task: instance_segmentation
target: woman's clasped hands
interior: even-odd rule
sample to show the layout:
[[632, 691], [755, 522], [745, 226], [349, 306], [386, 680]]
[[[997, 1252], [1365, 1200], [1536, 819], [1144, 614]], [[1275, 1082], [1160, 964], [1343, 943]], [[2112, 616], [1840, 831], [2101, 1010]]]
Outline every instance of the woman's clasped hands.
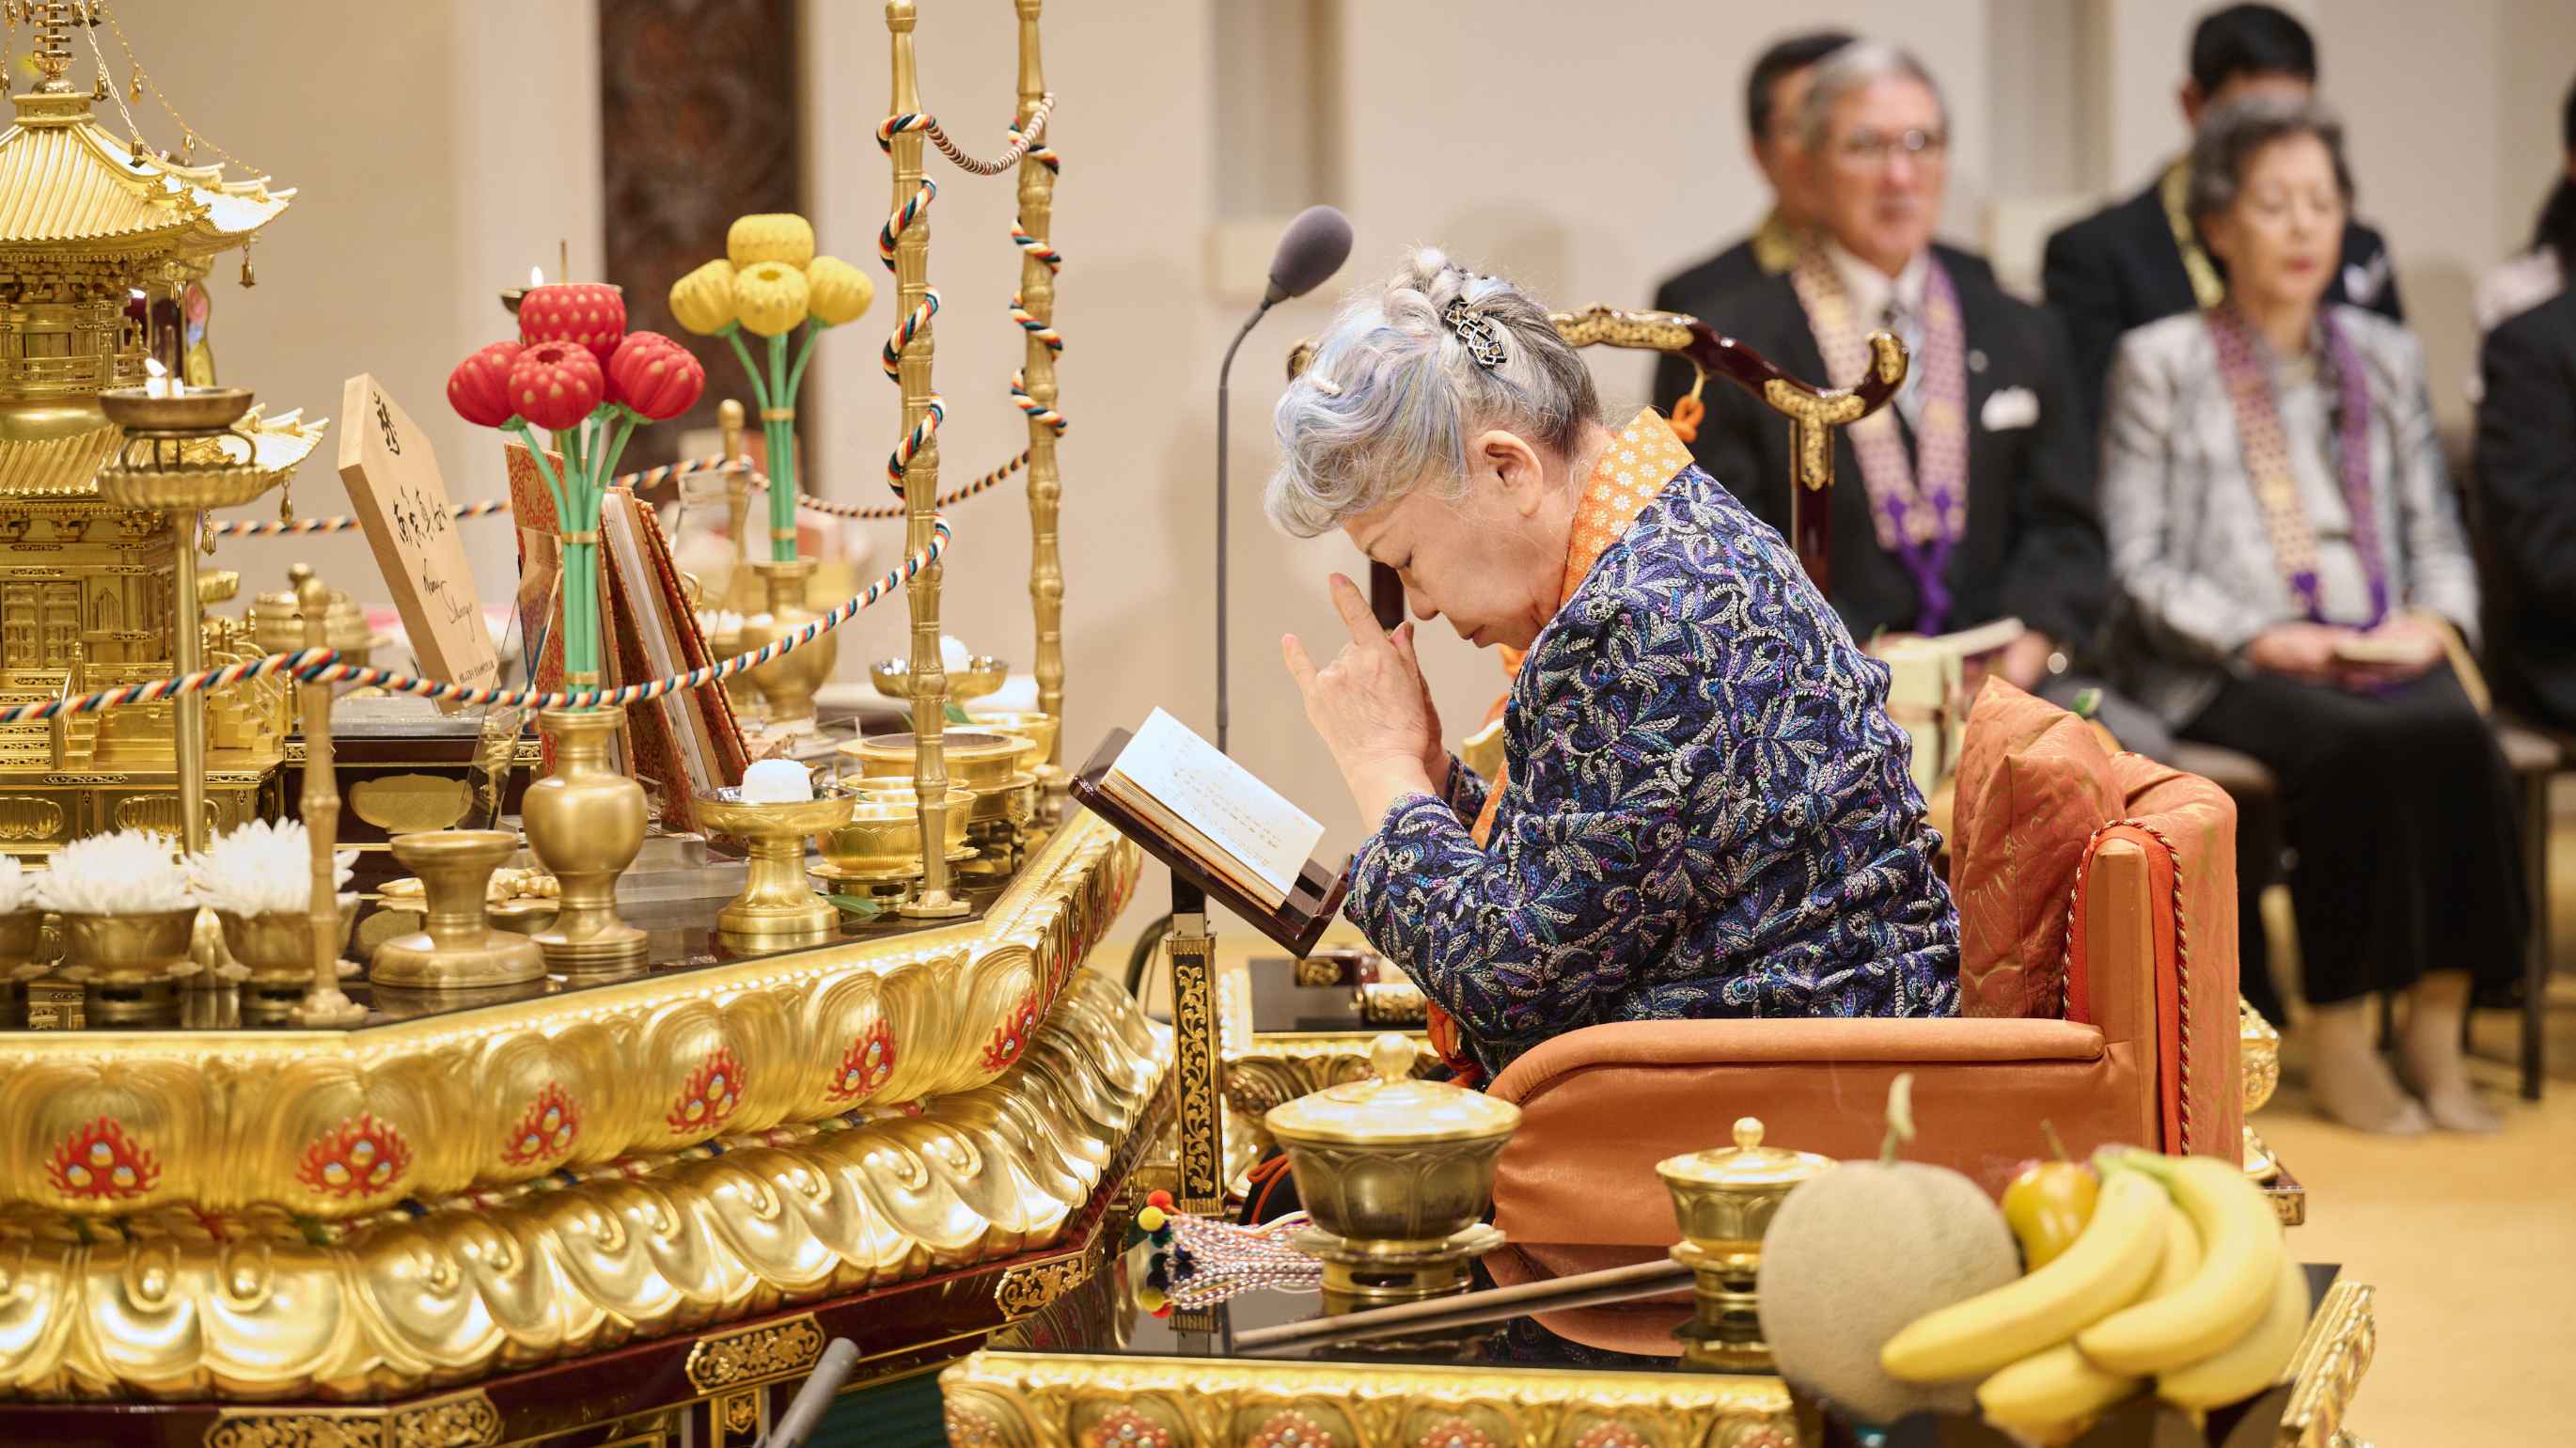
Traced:
[[2281, 623], [2265, 630], [2246, 645], [2245, 659], [2264, 671], [2314, 683], [2332, 684], [2356, 691], [2368, 691], [2409, 681], [2427, 672], [2446, 657], [2446, 642], [2441, 628], [2420, 615], [2394, 615], [2370, 630], [2306, 622]]
[[1295, 634], [1282, 637], [1283, 659], [1301, 692], [1309, 722], [1328, 747], [1365, 819], [1375, 823], [1402, 796], [1417, 793], [1436, 794], [1448, 764], [1437, 712], [1414, 652], [1413, 625], [1408, 621], [1390, 633], [1379, 627], [1357, 585], [1337, 572], [1330, 579], [1331, 595], [1350, 640], [1320, 669]]

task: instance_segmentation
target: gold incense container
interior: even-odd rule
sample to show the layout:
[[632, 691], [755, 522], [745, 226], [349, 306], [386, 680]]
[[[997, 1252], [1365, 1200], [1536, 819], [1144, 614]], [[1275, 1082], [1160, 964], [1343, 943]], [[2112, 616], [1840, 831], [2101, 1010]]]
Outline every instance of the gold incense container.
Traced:
[[1687, 1359], [1695, 1365], [1732, 1370], [1762, 1370], [1771, 1367], [1770, 1349], [1761, 1336], [1755, 1287], [1764, 1235], [1781, 1202], [1797, 1186], [1837, 1165], [1830, 1157], [1762, 1145], [1764, 1126], [1758, 1118], [1744, 1117], [1733, 1125], [1733, 1146], [1672, 1157], [1658, 1163], [1656, 1170], [1672, 1197], [1683, 1242], [1672, 1248], [1672, 1257], [1694, 1273], [1695, 1318], [1680, 1331]]
[[396, 835], [388, 845], [397, 860], [421, 879], [426, 895], [424, 930], [383, 942], [373, 955], [369, 980], [381, 988], [442, 992], [478, 991], [542, 980], [546, 973], [545, 956], [528, 936], [492, 928], [486, 910], [487, 885], [493, 870], [517, 850], [514, 832], [491, 830], [443, 830]]
[[850, 822], [856, 801], [848, 795], [828, 793], [806, 801], [755, 803], [740, 800], [738, 786], [697, 794], [700, 816], [710, 831], [743, 839], [751, 847], [745, 889], [717, 914], [719, 932], [765, 946], [830, 936], [838, 926], [838, 911], [808, 885], [806, 839], [829, 833]]
[[1272, 1108], [1263, 1120], [1286, 1153], [1315, 1228], [1299, 1236], [1299, 1246], [1324, 1260], [1327, 1302], [1386, 1301], [1437, 1295], [1465, 1287], [1470, 1259], [1500, 1244], [1500, 1234], [1482, 1222], [1490, 1203], [1497, 1158], [1521, 1119], [1517, 1106], [1452, 1084], [1412, 1079], [1416, 1047], [1402, 1034], [1378, 1035], [1370, 1049], [1371, 1078], [1339, 1084]]
[[[994, 656], [978, 655], [969, 658], [964, 665], [944, 669], [950, 701], [962, 704], [969, 700], [986, 696], [998, 691], [1007, 680], [1008, 664]], [[911, 697], [909, 661], [903, 658], [889, 658], [870, 665], [870, 676], [879, 693], [887, 697], [908, 702]]]

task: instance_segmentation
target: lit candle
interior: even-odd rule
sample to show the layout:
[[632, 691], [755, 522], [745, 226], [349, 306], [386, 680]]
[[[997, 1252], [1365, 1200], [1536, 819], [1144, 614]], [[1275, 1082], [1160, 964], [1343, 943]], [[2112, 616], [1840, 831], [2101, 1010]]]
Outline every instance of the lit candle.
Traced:
[[147, 377], [146, 382], [147, 397], [166, 398], [175, 395], [174, 386], [166, 368], [155, 358], [146, 358]]
[[542, 271], [540, 266], [532, 265], [529, 274], [529, 288], [533, 289], [544, 285]]

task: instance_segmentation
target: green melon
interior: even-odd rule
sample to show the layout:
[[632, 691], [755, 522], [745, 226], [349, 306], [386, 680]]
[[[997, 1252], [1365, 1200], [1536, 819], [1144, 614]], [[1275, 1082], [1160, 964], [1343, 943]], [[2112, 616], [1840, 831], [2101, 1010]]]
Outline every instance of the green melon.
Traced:
[[1924, 1164], [1849, 1162], [1797, 1186], [1781, 1204], [1764, 1237], [1758, 1279], [1761, 1326], [1783, 1378], [1868, 1424], [1886, 1425], [1921, 1410], [1973, 1413], [1975, 1382], [1925, 1386], [1897, 1381], [1880, 1368], [1880, 1348], [1890, 1337], [1926, 1313], [2009, 1283], [2021, 1274], [2017, 1248], [1999, 1208], [1972, 1180], [1953, 1170]]

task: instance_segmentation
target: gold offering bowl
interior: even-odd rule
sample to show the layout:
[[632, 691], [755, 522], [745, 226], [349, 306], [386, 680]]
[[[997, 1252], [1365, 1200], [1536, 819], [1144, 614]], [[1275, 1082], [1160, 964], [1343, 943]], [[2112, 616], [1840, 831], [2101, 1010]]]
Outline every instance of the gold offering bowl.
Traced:
[[452, 829], [396, 835], [388, 845], [395, 858], [422, 880], [426, 896], [424, 930], [383, 942], [372, 957], [370, 982], [391, 990], [447, 993], [480, 991], [543, 980], [546, 970], [542, 951], [527, 935], [493, 929], [487, 916], [486, 887], [494, 869], [515, 852], [519, 841], [513, 831]]
[[1743, 1370], [1769, 1369], [1771, 1353], [1761, 1335], [1755, 1287], [1764, 1235], [1781, 1202], [1796, 1186], [1837, 1165], [1828, 1157], [1762, 1145], [1763, 1122], [1747, 1116], [1734, 1123], [1732, 1146], [1665, 1158], [1655, 1169], [1671, 1196], [1683, 1241], [1670, 1254], [1694, 1273], [1695, 1321], [1681, 1331], [1687, 1359], [1702, 1366]]
[[848, 795], [826, 793], [811, 800], [755, 803], [742, 800], [737, 786], [697, 794], [701, 820], [711, 832], [741, 838], [751, 846], [745, 889], [717, 914], [719, 932], [762, 942], [826, 935], [838, 926], [838, 910], [809, 887], [805, 839], [832, 833], [851, 822], [856, 801]]
[[[950, 700], [960, 703], [997, 692], [1007, 680], [1008, 664], [991, 656], [971, 656], [964, 665], [944, 669]], [[911, 696], [909, 660], [900, 658], [878, 661], [870, 666], [870, 677], [881, 695], [900, 700], [909, 700]]]
[[[846, 822], [821, 834], [816, 842], [834, 878], [862, 881], [916, 878], [925, 872], [917, 797], [910, 782], [864, 781], [838, 786], [852, 811]], [[967, 842], [967, 823], [973, 797], [965, 788], [952, 785], [944, 825], [947, 858], [953, 861], [971, 857], [973, 851]]]
[[189, 961], [198, 909], [192, 906], [178, 910], [110, 915], [63, 913], [65, 965], [85, 970], [87, 983], [97, 987], [130, 988], [164, 982]]
[[1480, 1223], [1489, 1206], [1497, 1158], [1521, 1119], [1518, 1107], [1447, 1083], [1412, 1080], [1415, 1045], [1399, 1033], [1377, 1036], [1370, 1048], [1371, 1078], [1336, 1085], [1270, 1109], [1264, 1123], [1284, 1148], [1316, 1230], [1300, 1236], [1299, 1245], [1325, 1261], [1325, 1293], [1329, 1299], [1383, 1300], [1434, 1295], [1464, 1286], [1468, 1258], [1499, 1244], [1499, 1235]]
[[[1026, 747], [1024, 739], [1000, 733], [958, 729], [944, 732], [944, 754], [952, 783], [973, 795], [972, 822], [978, 825], [999, 824], [1017, 828], [1027, 823], [1031, 803], [1027, 791], [1034, 778], [1021, 770], [1021, 759]], [[860, 768], [860, 790], [878, 794], [883, 786], [911, 786], [916, 762], [915, 735], [908, 733], [865, 736], [837, 746], [837, 752]]]
[[[252, 986], [287, 987], [299, 992], [313, 980], [312, 920], [309, 911], [291, 911], [245, 916], [228, 912], [216, 912], [226, 947], [247, 972]], [[356, 903], [343, 904], [334, 945], [335, 955], [345, 951], [356, 917]]]
[[106, 389], [97, 396], [100, 408], [110, 421], [130, 431], [173, 433], [214, 433], [228, 428], [248, 411], [253, 399], [252, 390], [234, 387], [176, 387], [167, 395], [156, 395], [148, 388]]
[[1060, 722], [1054, 715], [1033, 711], [970, 711], [974, 729], [1019, 739], [1024, 743], [1018, 759], [1019, 771], [1034, 774], [1046, 765], [1058, 736]]
[[[99, 495], [120, 506], [168, 512], [194, 513], [253, 501], [276, 483], [276, 473], [259, 465], [257, 445], [249, 437], [226, 430], [250, 408], [253, 392], [242, 388], [186, 388], [166, 396], [154, 396], [144, 389], [114, 389], [99, 394], [100, 407], [110, 420], [126, 429], [126, 437], [97, 476]], [[221, 447], [227, 442], [239, 443], [237, 458]]]

